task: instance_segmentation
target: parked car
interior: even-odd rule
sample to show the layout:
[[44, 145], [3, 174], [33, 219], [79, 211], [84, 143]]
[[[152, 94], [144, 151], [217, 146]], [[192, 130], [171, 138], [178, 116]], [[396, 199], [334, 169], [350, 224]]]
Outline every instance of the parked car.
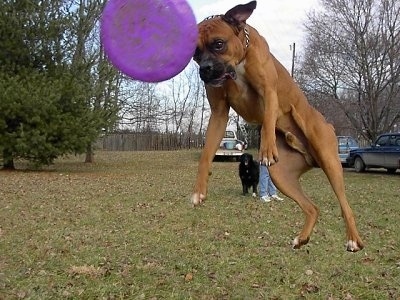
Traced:
[[346, 161], [350, 167], [354, 167], [356, 172], [363, 172], [367, 168], [386, 168], [389, 173], [395, 173], [400, 167], [400, 133], [387, 133], [379, 136], [375, 142], [370, 147], [362, 148], [351, 150], [349, 156]]
[[351, 136], [337, 136], [338, 144], [338, 152], [340, 160], [343, 165], [347, 164], [346, 160], [349, 155], [350, 151], [351, 150], [360, 148], [359, 147], [359, 145], [357, 141]]
[[220, 146], [215, 155], [216, 158], [230, 157], [235, 158], [237, 161], [243, 153], [243, 152], [246, 148], [246, 143], [238, 139], [237, 136], [236, 132], [231, 130], [226, 130], [223, 138], [220, 144]]

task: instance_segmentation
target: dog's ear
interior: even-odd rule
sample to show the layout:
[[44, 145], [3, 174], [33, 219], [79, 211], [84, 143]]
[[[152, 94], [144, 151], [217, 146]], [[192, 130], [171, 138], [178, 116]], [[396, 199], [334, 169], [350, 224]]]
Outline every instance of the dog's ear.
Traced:
[[245, 24], [247, 19], [249, 18], [256, 7], [257, 3], [256, 1], [252, 1], [246, 4], [238, 5], [231, 9], [224, 15], [222, 17], [225, 21], [232, 25], [237, 27], [241, 27]]

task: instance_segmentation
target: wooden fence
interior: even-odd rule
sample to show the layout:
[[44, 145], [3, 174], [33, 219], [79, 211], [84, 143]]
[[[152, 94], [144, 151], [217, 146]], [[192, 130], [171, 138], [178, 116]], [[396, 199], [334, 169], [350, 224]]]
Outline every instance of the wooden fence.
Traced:
[[[97, 149], [109, 151], [149, 151], [164, 150], [195, 149], [202, 148], [204, 144], [204, 136], [196, 134], [189, 135], [189, 134], [158, 133], [155, 132], [145, 133], [136, 132], [138, 133], [110, 133], [100, 138], [97, 142], [95, 146]], [[254, 132], [249, 132], [249, 148], [258, 148], [258, 138]], [[359, 143], [360, 147], [369, 146], [370, 142], [360, 138]]]
[[202, 135], [192, 134], [193, 135], [185, 134], [161, 133], [155, 133], [151, 132], [149, 133], [116, 133], [108, 134], [99, 139], [99, 140], [96, 144], [96, 148], [98, 149], [110, 151], [138, 151], [173, 150], [197, 148], [201, 148], [204, 142], [204, 138]]

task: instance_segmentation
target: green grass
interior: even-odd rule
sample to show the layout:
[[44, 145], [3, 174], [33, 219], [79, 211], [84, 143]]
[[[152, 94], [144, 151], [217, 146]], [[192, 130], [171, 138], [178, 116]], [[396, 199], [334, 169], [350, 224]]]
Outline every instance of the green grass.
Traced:
[[387, 175], [384, 171], [359, 174], [346, 170], [345, 175], [348, 197], [357, 219], [358, 227], [366, 245], [365, 249], [357, 253], [346, 253], [344, 225], [338, 204], [322, 171], [316, 168], [302, 178], [304, 188], [320, 207], [321, 214], [310, 243], [299, 250], [291, 250], [291, 242], [302, 226], [303, 214], [292, 200], [265, 204], [242, 195], [236, 162], [215, 162], [210, 180], [208, 200], [200, 207], [192, 209], [189, 200], [196, 173], [199, 154], [196, 150], [172, 152], [98, 152], [95, 164], [83, 164], [83, 157], [72, 157], [57, 161], [54, 165], [43, 171], [0, 172], [0, 299], [302, 299], [400, 299], [400, 240], [399, 236], [400, 192], [400, 175]]

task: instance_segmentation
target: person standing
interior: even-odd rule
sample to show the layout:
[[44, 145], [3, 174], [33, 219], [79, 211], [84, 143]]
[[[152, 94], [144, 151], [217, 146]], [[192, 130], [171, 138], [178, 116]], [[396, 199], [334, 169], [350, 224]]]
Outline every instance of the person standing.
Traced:
[[[273, 200], [282, 201], [283, 201], [283, 198], [279, 197], [277, 194], [277, 189], [271, 179], [269, 172], [268, 167], [260, 161], [259, 184], [259, 192], [260, 200], [263, 202], [269, 202]], [[260, 147], [261, 141], [261, 126], [258, 126], [257, 130], [258, 132], [258, 144]]]

